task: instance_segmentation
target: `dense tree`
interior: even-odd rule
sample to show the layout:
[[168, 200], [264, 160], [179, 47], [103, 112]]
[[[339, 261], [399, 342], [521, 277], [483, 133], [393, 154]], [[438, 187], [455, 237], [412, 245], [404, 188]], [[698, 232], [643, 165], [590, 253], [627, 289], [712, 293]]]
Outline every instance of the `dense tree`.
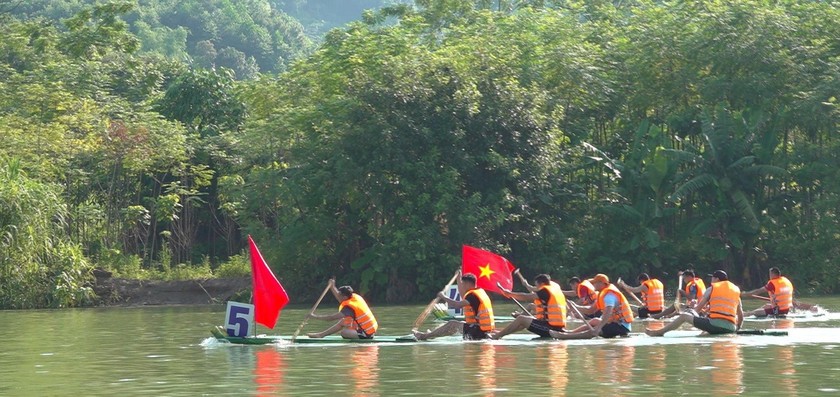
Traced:
[[[432, 294], [457, 264], [460, 244], [473, 244], [506, 255], [526, 273], [548, 272], [556, 278], [600, 272], [631, 278], [643, 270], [664, 278], [689, 265], [702, 272], [725, 267], [735, 280], [751, 287], [762, 282], [767, 267], [780, 266], [803, 290], [831, 292], [840, 288], [836, 272], [838, 253], [840, 78], [840, 9], [833, 3], [804, 1], [684, 2], [620, 1], [460, 1], [360, 2], [147, 0], [136, 4], [37, 0], [12, 4], [0, 1], [0, 256], [0, 282], [20, 287], [0, 297], [3, 307], [83, 305], [91, 295], [85, 287], [92, 264], [116, 270], [210, 269], [241, 251], [243, 233], [252, 234], [293, 294], [301, 294], [333, 274], [377, 299], [395, 302]], [[306, 20], [303, 26], [279, 9]], [[313, 53], [312, 40], [323, 42]]]

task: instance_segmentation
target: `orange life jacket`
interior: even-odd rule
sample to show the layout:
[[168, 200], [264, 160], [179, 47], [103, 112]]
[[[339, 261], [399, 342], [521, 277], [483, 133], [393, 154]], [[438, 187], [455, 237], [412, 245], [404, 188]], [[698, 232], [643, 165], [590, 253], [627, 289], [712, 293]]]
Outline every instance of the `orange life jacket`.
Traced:
[[606, 295], [611, 293], [618, 297], [619, 301], [619, 307], [614, 307], [612, 313], [611, 317], [608, 322], [624, 322], [631, 323], [633, 320], [632, 310], [626, 298], [613, 284], [609, 284], [607, 287], [600, 291], [600, 293], [597, 299], [596, 307], [603, 312], [605, 309], [605, 300]]
[[350, 328], [354, 328], [358, 331], [364, 332], [368, 336], [374, 335], [378, 328], [378, 324], [374, 316], [365, 301], [360, 295], [353, 293], [349, 299], [342, 301], [339, 307], [339, 311], [343, 310], [346, 306], [353, 310], [353, 317], [345, 316], [343, 326]]
[[488, 295], [483, 289], [479, 288], [469, 290], [465, 293], [463, 299], [464, 299], [471, 294], [475, 295], [479, 300], [478, 313], [475, 312], [471, 304], [463, 306], [466, 324], [473, 324], [477, 323], [482, 331], [487, 332], [493, 331], [495, 326], [492, 305]]
[[593, 303], [597, 300], [597, 292], [591, 282], [587, 280], [583, 280], [578, 284], [576, 293], [578, 297], [583, 305], [589, 305]]
[[535, 315], [536, 319], [547, 321], [551, 326], [560, 327], [565, 327], [565, 320], [567, 315], [566, 306], [566, 300], [559, 285], [552, 281], [548, 285], [544, 285], [539, 288], [539, 291], [546, 290], [549, 294], [549, 298], [547, 302], [542, 301], [538, 296], [534, 301], [536, 309]]
[[649, 311], [654, 311], [654, 312], [663, 310], [664, 306], [664, 286], [658, 279], [650, 279], [643, 282], [643, 285], [647, 286], [647, 292], [641, 291], [642, 299]]
[[[700, 300], [705, 292], [706, 288], [704, 281], [700, 278], [694, 278], [693, 280], [687, 283], [684, 289], [685, 294], [687, 297], [687, 302], [694, 300]], [[696, 296], [690, 296], [690, 290], [692, 285], [696, 286]]]
[[723, 319], [731, 322], [737, 325], [737, 308], [740, 301], [740, 288], [728, 281], [720, 281], [712, 284], [712, 290], [709, 302], [710, 308], [709, 317], [715, 319]]
[[792, 305], [793, 294], [794, 289], [792, 283], [785, 276], [780, 276], [769, 281], [774, 287], [774, 292], [770, 294], [771, 302], [774, 306], [778, 307], [779, 310], [789, 310]]

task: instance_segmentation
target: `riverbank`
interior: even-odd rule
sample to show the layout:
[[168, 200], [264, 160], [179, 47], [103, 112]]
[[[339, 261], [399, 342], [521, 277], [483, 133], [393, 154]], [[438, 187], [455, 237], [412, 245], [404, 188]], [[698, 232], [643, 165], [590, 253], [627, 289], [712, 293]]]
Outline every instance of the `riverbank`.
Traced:
[[110, 273], [100, 271], [95, 273], [96, 281], [92, 287], [98, 297], [95, 306], [134, 306], [157, 305], [188, 305], [222, 303], [235, 297], [250, 292], [251, 284], [251, 278], [245, 277], [232, 279], [226, 278], [199, 280], [179, 280], [175, 281], [123, 279], [111, 277]]

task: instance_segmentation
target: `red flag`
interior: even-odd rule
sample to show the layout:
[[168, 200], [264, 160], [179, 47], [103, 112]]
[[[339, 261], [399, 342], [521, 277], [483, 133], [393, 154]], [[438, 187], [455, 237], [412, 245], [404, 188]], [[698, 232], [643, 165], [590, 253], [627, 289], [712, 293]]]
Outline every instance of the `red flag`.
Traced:
[[503, 287], [511, 290], [513, 286], [512, 273], [515, 269], [512, 263], [505, 258], [494, 253], [469, 246], [463, 244], [462, 253], [462, 274], [473, 273], [477, 279], [477, 287], [493, 292], [502, 293], [497, 285], [497, 281]]
[[259, 250], [250, 235], [248, 237], [252, 269], [252, 284], [254, 297], [255, 315], [255, 321], [260, 324], [273, 329], [279, 316], [279, 312], [289, 301], [289, 297], [264, 260]]

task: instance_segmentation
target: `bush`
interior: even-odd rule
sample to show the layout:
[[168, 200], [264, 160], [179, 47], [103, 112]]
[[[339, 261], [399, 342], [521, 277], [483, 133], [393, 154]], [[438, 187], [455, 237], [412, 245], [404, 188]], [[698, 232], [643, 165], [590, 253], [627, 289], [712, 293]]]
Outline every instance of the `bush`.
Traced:
[[250, 261], [244, 253], [243, 253], [229, 257], [228, 261], [224, 263], [215, 271], [215, 275], [220, 278], [231, 278], [248, 277], [251, 273], [251, 268]]

